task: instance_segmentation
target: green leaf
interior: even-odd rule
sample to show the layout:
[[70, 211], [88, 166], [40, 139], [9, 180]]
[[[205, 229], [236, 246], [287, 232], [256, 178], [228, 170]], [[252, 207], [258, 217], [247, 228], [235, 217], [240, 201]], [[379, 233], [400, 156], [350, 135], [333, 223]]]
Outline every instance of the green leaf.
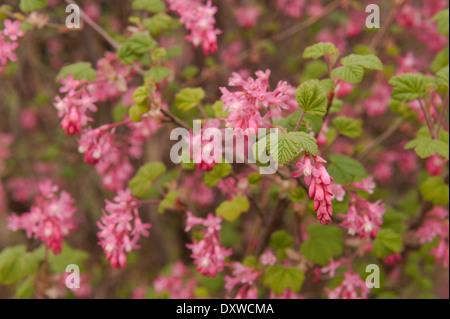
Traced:
[[363, 165], [359, 162], [347, 156], [339, 154], [333, 154], [329, 156], [331, 163], [327, 169], [329, 174], [333, 177], [334, 181], [339, 184], [347, 184], [360, 181], [360, 180], [368, 175]]
[[384, 258], [393, 253], [398, 253], [402, 250], [403, 244], [401, 235], [397, 233], [390, 229], [382, 229], [377, 232], [377, 236], [372, 245], [372, 252], [375, 257], [380, 258]]
[[297, 89], [295, 94], [297, 102], [302, 109], [307, 113], [314, 115], [323, 116], [326, 114], [327, 106], [327, 97], [320, 85], [318, 80], [311, 80], [301, 84]]
[[179, 196], [179, 191], [169, 191], [166, 196], [160, 203], [158, 207], [158, 212], [160, 213], [164, 213], [166, 209], [175, 207], [175, 205], [176, 201]]
[[[89, 254], [83, 250], [75, 249], [68, 245], [69, 244], [64, 243], [63, 248], [60, 254], [56, 255], [51, 252], [48, 253], [48, 258], [50, 269], [53, 273], [61, 273], [65, 271], [67, 265], [71, 264], [75, 264], [80, 267], [80, 270], [83, 270], [83, 264], [85, 260], [89, 258]], [[40, 261], [44, 261], [45, 255], [45, 245], [41, 245], [40, 247], [32, 252], [35, 258]]]
[[172, 21], [172, 18], [168, 15], [162, 12], [160, 12], [153, 16], [154, 17], [148, 18], [143, 20], [142, 23], [145, 28], [149, 30], [152, 35], [157, 35], [162, 31], [169, 29], [170, 26]]
[[205, 91], [201, 88], [185, 88], [180, 91], [175, 97], [175, 102], [178, 109], [184, 112], [185, 112], [197, 106], [198, 102], [199, 104], [205, 96]]
[[353, 66], [360, 66], [364, 68], [364, 69], [377, 70], [383, 70], [383, 66], [382, 63], [377, 56], [370, 54], [365, 55], [353, 54], [349, 54], [351, 55], [345, 57], [340, 60], [341, 64], [348, 67]]
[[430, 177], [421, 184], [420, 189], [422, 195], [424, 199], [431, 202], [436, 205], [441, 205], [443, 206], [449, 204], [449, 185], [445, 184], [444, 180], [439, 177]]
[[220, 204], [216, 209], [216, 215], [224, 218], [226, 221], [233, 222], [238, 219], [241, 214], [248, 211], [250, 207], [249, 201], [246, 197], [242, 196], [238, 196], [233, 198], [233, 200], [229, 201], [225, 201]]
[[20, 0], [20, 2], [19, 6], [20, 10], [27, 13], [32, 11], [39, 10], [46, 8], [48, 4], [47, 1], [48, 0]]
[[449, 88], [449, 67], [448, 65], [436, 73], [436, 81], [437, 85], [446, 89], [447, 91]]
[[163, 81], [166, 78], [170, 77], [170, 71], [167, 67], [161, 66], [154, 66], [145, 74], [145, 78], [150, 77], [154, 82], [159, 83]]
[[204, 173], [204, 181], [205, 185], [211, 188], [217, 187], [216, 186], [220, 180], [232, 173], [232, 168], [231, 164], [227, 163], [220, 163], [215, 165], [214, 165], [212, 170]]
[[429, 87], [434, 84], [434, 78], [420, 74], [405, 73], [398, 76], [395, 76], [390, 79], [389, 84], [394, 87], [392, 93], [392, 97], [397, 100], [409, 102], [414, 100], [418, 98], [423, 98]]
[[327, 42], [321, 42], [316, 44], [315, 44], [306, 48], [303, 54], [303, 58], [308, 58], [317, 59], [327, 54], [332, 54], [338, 56], [340, 51], [336, 48], [334, 44]]
[[5, 248], [0, 254], [0, 284], [4, 284], [6, 285], [18, 282], [28, 275], [34, 274], [36, 271], [38, 266], [38, 262], [32, 253], [26, 252], [26, 248], [23, 244], [18, 246], [10, 247]]
[[343, 135], [352, 138], [356, 138], [362, 135], [362, 121], [342, 116], [333, 119], [333, 123], [336, 128], [342, 136]]
[[286, 134], [269, 134], [269, 144], [267, 150], [270, 155], [280, 164], [285, 164], [293, 160], [299, 153], [302, 149], [314, 155], [316, 155], [318, 151], [317, 141], [310, 135], [304, 132], [290, 132]]
[[118, 56], [124, 64], [131, 64], [134, 62], [142, 60], [146, 57], [148, 60], [148, 54], [150, 50], [157, 48], [157, 43], [149, 34], [145, 33], [135, 33], [121, 45], [118, 51]]
[[264, 274], [264, 285], [269, 286], [272, 291], [277, 295], [279, 295], [289, 288], [292, 292], [299, 292], [303, 284], [305, 276], [302, 270], [294, 267], [285, 267], [281, 265], [277, 264], [278, 265], [271, 266], [267, 268]]
[[162, 0], [134, 0], [132, 3], [132, 9], [135, 10], [146, 10], [153, 13], [158, 13], [165, 10], [167, 8]]
[[56, 78], [58, 82], [63, 78], [68, 78], [66, 77], [71, 73], [75, 80], [85, 80], [90, 82], [95, 80], [96, 76], [96, 73], [89, 62], [80, 62], [68, 65], [67, 65], [61, 68]]
[[438, 32], [441, 34], [446, 35], [448, 38], [449, 34], [449, 10], [450, 9], [446, 8], [437, 13], [434, 17], [433, 15], [432, 21], [437, 21], [438, 28]]
[[328, 265], [329, 259], [342, 254], [343, 248], [343, 243], [342, 232], [338, 227], [330, 225], [326, 226], [318, 224], [312, 224], [307, 229], [307, 233], [309, 234], [309, 238], [301, 245], [301, 253], [308, 259], [320, 265]]
[[449, 65], [449, 47], [448, 45], [438, 53], [432, 62], [431, 67], [431, 69], [434, 73], [435, 72], [439, 70], [448, 65]]
[[359, 83], [362, 81], [364, 74], [364, 69], [362, 66], [358, 65], [352, 65], [350, 66], [342, 66], [334, 69], [331, 73], [331, 77], [334, 78], [340, 79], [346, 82], [353, 83]]
[[34, 286], [33, 281], [34, 283], [34, 278], [30, 276], [22, 282], [17, 288], [15, 294], [14, 299], [31, 299], [34, 295]]
[[383, 216], [383, 221], [382, 228], [385, 229], [390, 229], [395, 232], [401, 234], [402, 234], [406, 231], [407, 227], [404, 222], [407, 218], [407, 215], [398, 211], [394, 210], [393, 208], [388, 206], [384, 215]]
[[446, 137], [445, 132], [441, 131], [439, 140], [432, 140], [428, 131], [428, 127], [422, 127], [417, 134], [417, 138], [409, 142], [405, 145], [405, 149], [414, 149], [418, 156], [422, 158], [427, 158], [437, 153], [446, 158], [450, 157], [449, 156], [449, 151], [448, 134]]
[[274, 249], [284, 249], [290, 247], [292, 247], [293, 243], [293, 237], [287, 232], [283, 230], [278, 230], [273, 233], [270, 238], [269, 242], [269, 246]]
[[132, 192], [133, 196], [140, 198], [144, 197], [150, 189], [154, 180], [162, 175], [166, 172], [166, 168], [164, 164], [160, 162], [151, 162], [142, 166], [135, 175], [129, 182], [128, 185]]

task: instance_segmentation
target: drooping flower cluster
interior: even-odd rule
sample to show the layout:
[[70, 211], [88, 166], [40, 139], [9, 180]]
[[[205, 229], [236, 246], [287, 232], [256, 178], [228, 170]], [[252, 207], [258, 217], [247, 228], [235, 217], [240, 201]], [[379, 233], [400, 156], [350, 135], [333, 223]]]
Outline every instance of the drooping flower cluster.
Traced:
[[139, 201], [131, 195], [131, 189], [127, 189], [118, 191], [113, 201], [105, 200], [106, 205], [101, 218], [101, 222], [96, 222], [100, 230], [98, 233], [99, 243], [106, 255], [112, 267], [119, 268], [126, 266], [126, 254], [128, 254], [134, 249], [140, 248], [138, 242], [141, 236], [149, 237], [149, 231], [151, 224], [147, 223], [143, 223], [139, 215], [138, 209], [140, 205]]
[[[245, 134], [256, 134], [259, 128], [269, 127], [271, 125], [263, 120], [272, 117], [279, 117], [282, 110], [294, 109], [298, 106], [295, 100], [295, 89], [285, 81], [278, 82], [276, 89], [271, 93], [268, 79], [270, 76], [270, 70], [264, 71], [256, 71], [256, 79], [249, 77], [245, 80], [237, 73], [233, 73], [229, 80], [228, 85], [234, 87], [239, 87], [240, 89], [233, 92], [224, 87], [220, 88], [222, 95], [221, 99], [224, 103], [223, 110], [229, 112], [228, 118], [226, 119], [227, 127], [233, 128], [235, 131], [240, 130]], [[262, 117], [260, 110], [268, 110]], [[275, 108], [268, 109], [271, 104]]]
[[73, 216], [77, 210], [74, 205], [74, 200], [67, 191], [61, 190], [58, 195], [59, 188], [48, 179], [38, 185], [40, 195], [35, 197], [35, 205], [31, 206], [30, 211], [21, 215], [13, 214], [8, 218], [8, 228], [14, 231], [21, 229], [25, 230], [28, 238], [34, 238], [39, 239], [46, 244], [47, 247], [52, 250], [54, 254], [58, 254], [62, 251], [63, 237], [68, 237], [71, 230], [75, 229], [76, 225]]
[[199, 225], [206, 227], [202, 233], [202, 238], [199, 240], [194, 239], [192, 244], [185, 245], [192, 251], [191, 257], [194, 259], [194, 262], [197, 266], [197, 271], [204, 276], [216, 277], [217, 273], [223, 270], [226, 265], [225, 258], [230, 256], [234, 252], [230, 249], [220, 246], [219, 235], [222, 219], [221, 217], [215, 217], [211, 212], [205, 219], [194, 216], [191, 212], [187, 212], [187, 215], [185, 232], [187, 232], [193, 227]]
[[171, 275], [167, 276], [160, 276], [156, 278], [153, 282], [153, 286], [155, 290], [155, 293], [160, 294], [166, 291], [169, 295], [171, 299], [194, 299], [194, 290], [198, 283], [196, 278], [194, 277], [192, 273], [181, 261], [177, 261], [172, 267]]
[[261, 276], [263, 272], [259, 269], [251, 267], [245, 266], [238, 262], [233, 262], [231, 266], [232, 268], [232, 276], [228, 276], [228, 275], [224, 277], [225, 283], [225, 288], [229, 295], [235, 287], [239, 287], [236, 294], [233, 298], [236, 299], [255, 299], [258, 297], [257, 280]]
[[361, 279], [359, 275], [349, 271], [344, 274], [344, 279], [339, 286], [332, 290], [325, 288], [325, 290], [329, 299], [367, 299], [369, 292], [369, 288], [367, 288], [366, 283]]
[[22, 30], [20, 30], [21, 22], [17, 20], [12, 21], [8, 19], [3, 21], [4, 28], [0, 32], [0, 73], [1, 75], [6, 68], [7, 60], [14, 62], [18, 60], [17, 55], [13, 52], [19, 47], [18, 38], [23, 36], [24, 34]]
[[87, 115], [88, 111], [96, 112], [97, 108], [94, 102], [95, 100], [87, 89], [87, 82], [83, 80], [75, 80], [71, 73], [65, 78], [61, 78], [60, 83], [61, 81], [62, 86], [59, 90], [60, 93], [65, 93], [64, 97], [57, 96], [55, 99], [54, 105], [58, 112], [58, 117], [62, 118], [61, 127], [67, 135], [75, 135], [80, 134], [83, 126], [94, 120]]
[[440, 206], [436, 206], [426, 214], [426, 218], [424, 224], [417, 231], [415, 235], [420, 239], [421, 244], [428, 242], [432, 242], [437, 239], [437, 246], [433, 247], [430, 252], [435, 258], [437, 263], [439, 263], [448, 268], [449, 266], [449, 220], [448, 218], [449, 214], [448, 210]]
[[344, 219], [340, 225], [348, 230], [348, 234], [352, 236], [357, 235], [361, 238], [370, 238], [371, 236], [375, 238], [377, 232], [380, 228], [380, 226], [383, 222], [383, 215], [386, 211], [384, 203], [379, 200], [374, 203], [369, 202], [368, 200], [360, 197], [353, 193], [350, 193], [351, 199], [351, 203], [346, 214], [339, 214], [338, 216]]
[[129, 66], [123, 65], [115, 53], [110, 52], [106, 52], [104, 57], [97, 62], [96, 71], [96, 79], [86, 87], [94, 99], [94, 103], [105, 100], [115, 98], [127, 91], [128, 87], [127, 82], [127, 78], [130, 74], [132, 69]]
[[292, 178], [297, 178], [303, 175], [305, 183], [309, 186], [309, 196], [314, 199], [314, 209], [317, 213], [317, 217], [322, 225], [326, 225], [332, 222], [331, 217], [333, 212], [331, 199], [333, 195], [330, 185], [332, 179], [323, 164], [327, 162], [319, 156], [313, 156], [309, 154], [306, 154], [301, 156], [297, 164], [298, 170], [292, 173]]
[[111, 129], [111, 125], [104, 125], [104, 126], [94, 129], [89, 128], [81, 132], [81, 136], [78, 142], [78, 148], [79, 152], [84, 154], [84, 161], [89, 164], [95, 166], [97, 173], [102, 177], [102, 185], [109, 190], [116, 191], [123, 188], [133, 173], [133, 167], [126, 155], [119, 146], [116, 140], [115, 129]]
[[165, 0], [169, 5], [169, 9], [180, 15], [180, 23], [184, 24], [186, 29], [191, 33], [186, 36], [186, 40], [192, 43], [194, 47], [202, 46], [204, 54], [214, 53], [217, 49], [217, 35], [221, 33], [220, 29], [215, 28], [215, 20], [214, 15], [217, 11], [217, 7], [212, 5], [211, 0], [208, 0], [204, 5], [201, 0]]
[[391, 89], [386, 83], [382, 83], [375, 87], [373, 91], [374, 93], [370, 98], [366, 99], [363, 103], [366, 111], [368, 115], [373, 116], [379, 116], [385, 113], [388, 108], [388, 104], [391, 99]]
[[[222, 140], [218, 134], [220, 132], [218, 128], [221, 122], [215, 119], [214, 121], [204, 124], [201, 130], [192, 132], [189, 132], [190, 136], [190, 151], [194, 163], [197, 163], [196, 169], [207, 172], [212, 170], [215, 164], [219, 163], [222, 156], [223, 155]], [[212, 131], [207, 129], [212, 128]]]

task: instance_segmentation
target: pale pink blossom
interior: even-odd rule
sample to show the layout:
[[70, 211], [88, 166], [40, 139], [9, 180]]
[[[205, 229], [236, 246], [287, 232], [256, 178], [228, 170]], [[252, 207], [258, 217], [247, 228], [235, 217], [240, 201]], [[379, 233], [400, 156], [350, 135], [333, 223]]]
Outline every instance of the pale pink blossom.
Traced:
[[325, 290], [329, 299], [367, 299], [370, 291], [367, 287], [365, 282], [361, 279], [359, 275], [349, 271], [344, 274], [344, 279], [339, 286], [332, 290], [325, 288]]

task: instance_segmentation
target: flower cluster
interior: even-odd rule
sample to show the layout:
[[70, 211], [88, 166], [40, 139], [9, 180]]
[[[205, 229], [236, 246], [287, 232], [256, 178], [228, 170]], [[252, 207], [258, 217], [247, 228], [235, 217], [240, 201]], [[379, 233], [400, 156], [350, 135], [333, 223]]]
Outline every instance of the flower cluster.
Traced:
[[82, 127], [86, 125], [88, 122], [93, 121], [87, 114], [88, 111], [96, 112], [97, 108], [94, 102], [95, 100], [87, 89], [87, 82], [83, 80], [75, 80], [71, 73], [65, 78], [61, 78], [60, 83], [61, 81], [62, 86], [59, 91], [66, 94], [62, 99], [59, 95], [55, 99], [54, 105], [58, 112], [58, 117], [62, 118], [61, 127], [67, 135], [76, 135], [81, 133]]
[[137, 249], [141, 247], [137, 244], [141, 236], [149, 236], [150, 224], [142, 222], [138, 210], [140, 203], [136, 198], [132, 197], [130, 188], [123, 190], [119, 190], [113, 201], [105, 200], [106, 205], [101, 218], [101, 222], [96, 222], [100, 230], [98, 233], [99, 243], [106, 255], [112, 267], [119, 268], [126, 266], [126, 254], [130, 253], [133, 249]]
[[84, 154], [84, 161], [89, 164], [95, 166], [97, 173], [101, 176], [103, 186], [109, 190], [116, 191], [124, 187], [126, 183], [133, 173], [133, 168], [128, 158], [119, 147], [114, 134], [114, 128], [111, 129], [111, 125], [105, 125], [94, 130], [90, 128], [82, 131], [78, 144], [78, 148], [79, 152]]
[[424, 224], [417, 231], [415, 235], [420, 239], [421, 244], [429, 242], [437, 241], [437, 246], [433, 247], [430, 252], [435, 258], [437, 263], [441, 264], [448, 268], [449, 266], [449, 220], [448, 218], [449, 214], [448, 210], [440, 206], [436, 206], [426, 214], [426, 218]]
[[286, 15], [294, 18], [299, 19], [303, 16], [303, 10], [306, 3], [306, 1], [304, 0], [277, 0], [276, 3], [277, 8], [281, 10]]
[[357, 234], [361, 238], [368, 238], [371, 236], [375, 238], [377, 232], [380, 228], [380, 226], [383, 222], [383, 215], [386, 210], [384, 205], [379, 199], [377, 202], [373, 203], [352, 193], [350, 193], [351, 197], [351, 204], [346, 214], [339, 214], [338, 216], [344, 219], [340, 225], [348, 230], [348, 234], [352, 236]]
[[23, 36], [24, 34], [22, 30], [20, 30], [21, 22], [17, 20], [13, 21], [7, 19], [3, 21], [4, 26], [4, 30], [0, 30], [0, 74], [2, 74], [6, 67], [8, 60], [14, 62], [18, 60], [17, 55], [13, 52], [19, 47], [18, 38]]
[[127, 83], [127, 78], [131, 72], [130, 66], [122, 65], [116, 54], [111, 52], [106, 52], [104, 57], [97, 62], [96, 71], [96, 78], [94, 82], [90, 83], [87, 87], [90, 93], [94, 98], [94, 103], [105, 100], [119, 97], [122, 93], [126, 92], [128, 88]]
[[199, 240], [194, 239], [193, 243], [185, 245], [192, 251], [191, 257], [194, 259], [194, 264], [196, 264], [199, 273], [205, 276], [215, 277], [217, 273], [223, 270], [226, 265], [225, 258], [230, 256], [233, 253], [231, 249], [227, 249], [224, 247], [220, 246], [218, 232], [220, 231], [221, 227], [222, 218], [216, 217], [210, 212], [205, 219], [194, 216], [191, 212], [187, 212], [187, 215], [185, 232], [187, 232], [193, 227], [199, 225], [206, 227], [202, 233], [202, 238]]
[[155, 290], [155, 293], [160, 294], [166, 291], [169, 295], [171, 299], [194, 299], [194, 290], [198, 283], [196, 278], [192, 276], [191, 272], [181, 261], [177, 261], [172, 267], [171, 275], [167, 276], [160, 276], [156, 278], [153, 282], [153, 286]]
[[[227, 88], [223, 87], [220, 88], [222, 95], [221, 99], [224, 103], [223, 110], [229, 112], [228, 118], [226, 119], [227, 127], [233, 128], [235, 131], [240, 130], [245, 134], [256, 134], [259, 127], [270, 127], [269, 123], [263, 121], [270, 117], [277, 117], [281, 115], [281, 110], [293, 110], [298, 106], [295, 100], [295, 89], [285, 81], [278, 82], [276, 89], [271, 93], [268, 79], [270, 76], [270, 70], [258, 71], [255, 73], [256, 79], [249, 77], [245, 80], [237, 73], [233, 73], [229, 80], [228, 85], [232, 87], [240, 87], [241, 89], [231, 93]], [[263, 117], [260, 112], [264, 109], [268, 110]], [[268, 109], [272, 104], [275, 108]]]
[[225, 288], [229, 295], [235, 287], [239, 287], [235, 296], [234, 295], [234, 299], [256, 299], [258, 296], [257, 282], [258, 278], [262, 275], [262, 270], [251, 267], [245, 266], [238, 262], [234, 262], [231, 266], [232, 270], [232, 276], [228, 276], [228, 275], [224, 277], [225, 283]]
[[238, 25], [242, 26], [243, 27], [249, 28], [255, 25], [257, 22], [260, 12], [259, 7], [255, 6], [247, 6], [245, 7], [241, 7], [236, 10], [236, 17]]
[[35, 197], [35, 205], [31, 207], [29, 212], [20, 215], [12, 214], [8, 219], [8, 228], [14, 231], [21, 229], [25, 230], [28, 238], [34, 238], [39, 239], [46, 244], [46, 246], [52, 250], [54, 254], [58, 254], [62, 251], [63, 237], [68, 237], [71, 230], [75, 229], [75, 223], [73, 216], [77, 210], [73, 205], [74, 201], [70, 194], [63, 190], [58, 193], [59, 189], [58, 186], [54, 185], [50, 180], [46, 180], [38, 185], [39, 191], [39, 195]]
[[220, 29], [215, 28], [215, 20], [214, 15], [217, 11], [217, 7], [213, 6], [212, 5], [210, 0], [208, 0], [206, 4], [203, 4], [201, 0], [166, 0], [170, 9], [180, 15], [180, 21], [190, 33], [186, 38], [186, 40], [192, 43], [196, 47], [201, 45], [205, 55], [213, 53], [217, 50], [217, 35], [221, 33]]
[[359, 275], [349, 271], [344, 274], [344, 279], [339, 286], [332, 290], [325, 288], [325, 290], [329, 299], [367, 299], [369, 292], [369, 288], [367, 288], [366, 283], [361, 279]]
[[301, 156], [297, 164], [298, 170], [292, 173], [292, 178], [297, 178], [303, 175], [305, 183], [309, 186], [309, 196], [314, 199], [314, 209], [317, 213], [317, 217], [322, 225], [326, 225], [332, 222], [331, 217], [333, 212], [331, 199], [333, 195], [330, 185], [332, 179], [323, 164], [327, 162], [319, 156], [314, 156], [307, 154]]

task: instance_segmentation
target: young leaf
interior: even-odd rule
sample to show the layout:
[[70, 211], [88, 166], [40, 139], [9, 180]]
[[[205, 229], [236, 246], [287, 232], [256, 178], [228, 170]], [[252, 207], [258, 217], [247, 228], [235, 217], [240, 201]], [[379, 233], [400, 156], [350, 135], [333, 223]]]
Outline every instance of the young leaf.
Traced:
[[26, 252], [26, 248], [23, 244], [18, 246], [10, 247], [5, 248], [0, 254], [0, 283], [6, 285], [11, 284], [17, 282], [21, 280], [26, 276], [35, 273], [37, 269], [38, 265], [37, 259], [30, 253]]
[[409, 102], [414, 100], [418, 98], [423, 98], [427, 91], [428, 87], [433, 85], [434, 81], [432, 77], [421, 74], [404, 73], [398, 76], [395, 76], [390, 79], [389, 84], [394, 87], [392, 93], [392, 97], [397, 100]]
[[448, 38], [449, 34], [449, 10], [450, 9], [446, 8], [437, 13], [434, 17], [433, 15], [432, 21], [437, 21], [438, 28], [438, 32], [441, 34], [446, 35]]
[[166, 196], [160, 203], [158, 207], [158, 212], [162, 214], [163, 213], [164, 213], [166, 209], [174, 207], [177, 199], [179, 196], [179, 191], [169, 191]]
[[145, 78], [150, 77], [151, 77], [152, 81], [159, 83], [163, 81], [164, 79], [169, 77], [170, 75], [170, 71], [167, 67], [161, 66], [154, 66], [145, 74]]
[[353, 54], [349, 54], [351, 55], [345, 57], [340, 60], [341, 64], [345, 66], [353, 66], [358, 65], [364, 68], [364, 69], [377, 70], [383, 70], [383, 66], [382, 63], [377, 56], [370, 54], [365, 55]]
[[121, 45], [119, 49], [117, 54], [121, 61], [125, 64], [131, 64], [142, 59], [146, 57], [148, 58], [148, 53], [151, 49], [155, 49], [158, 45], [156, 41], [150, 37], [150, 35], [146, 33], [135, 33]]
[[313, 224], [307, 227], [307, 232], [309, 237], [301, 246], [301, 253], [308, 259], [320, 265], [325, 265], [329, 263], [329, 259], [342, 254], [343, 244], [342, 232], [337, 226], [323, 226], [319, 224]]
[[285, 164], [289, 162], [295, 158], [302, 149], [314, 155], [316, 155], [318, 151], [317, 141], [310, 135], [304, 132], [290, 132], [287, 134], [273, 134], [269, 135], [269, 144], [267, 150], [269, 154], [281, 164]]
[[269, 286], [272, 291], [277, 295], [279, 295], [289, 288], [292, 292], [299, 292], [302, 286], [305, 276], [302, 270], [294, 267], [285, 267], [281, 265], [277, 264], [278, 265], [271, 266], [267, 268], [264, 274], [264, 285]]
[[135, 10], [142, 10], [140, 9], [146, 10], [153, 13], [158, 13], [165, 10], [167, 8], [162, 0], [134, 0], [132, 3], [132, 9]]
[[205, 91], [201, 88], [184, 88], [175, 96], [176, 104], [177, 108], [182, 111], [185, 112], [197, 106], [198, 102], [199, 104], [205, 96]]
[[331, 73], [331, 77], [334, 78], [340, 79], [346, 82], [353, 83], [359, 83], [362, 81], [364, 74], [364, 69], [362, 66], [358, 65], [351, 65], [349, 66], [342, 66], [334, 69]]
[[327, 54], [339, 55], [339, 51], [335, 46], [334, 44], [327, 42], [321, 42], [316, 44], [315, 44], [306, 48], [303, 54], [303, 58], [308, 58], [317, 59]]
[[56, 78], [58, 82], [63, 78], [68, 78], [66, 77], [71, 73], [75, 80], [85, 80], [90, 82], [95, 80], [96, 76], [96, 73], [89, 62], [80, 62], [68, 65], [67, 65], [61, 68]]
[[449, 88], [449, 67], [448, 65], [436, 73], [436, 81], [437, 85], [446, 89], [447, 91]]
[[228, 163], [220, 163], [215, 165], [214, 165], [212, 170], [204, 173], [204, 181], [205, 185], [211, 188], [217, 187], [216, 186], [220, 180], [229, 175], [232, 171], [232, 166]]
[[403, 246], [402, 240], [402, 236], [390, 229], [383, 229], [378, 231], [377, 236], [372, 245], [372, 252], [375, 257], [380, 258], [384, 258], [393, 253], [399, 253]]
[[241, 214], [248, 211], [250, 207], [249, 201], [246, 197], [242, 196], [238, 196], [230, 200], [222, 202], [216, 209], [215, 214], [225, 219], [226, 221], [233, 222], [238, 219]]
[[284, 249], [290, 247], [292, 247], [293, 243], [293, 237], [289, 233], [284, 230], [278, 230], [273, 233], [270, 238], [269, 242], [269, 246], [274, 249]]
[[363, 165], [357, 161], [347, 156], [338, 154], [331, 154], [329, 158], [331, 162], [327, 169], [329, 173], [338, 184], [347, 184], [359, 181], [368, 175]]
[[342, 136], [343, 135], [352, 138], [356, 138], [362, 135], [362, 121], [342, 116], [333, 119], [333, 123], [336, 128]]
[[172, 19], [170, 16], [162, 12], [155, 14], [153, 17], [144, 19], [142, 23], [145, 28], [149, 30], [152, 35], [157, 35], [162, 31], [169, 29]]
[[421, 184], [420, 189], [422, 195], [424, 199], [431, 202], [436, 205], [440, 205], [444, 206], [449, 204], [449, 185], [445, 184], [442, 178], [438, 177], [430, 177]]
[[152, 185], [153, 180], [154, 180], [162, 175], [166, 172], [166, 168], [164, 164], [160, 162], [151, 162], [142, 166], [135, 175], [129, 182], [128, 185], [132, 192], [133, 196], [140, 198], [144, 197], [150, 189]]
[[47, 0], [20, 0], [20, 2], [19, 6], [20, 10], [27, 13], [32, 11], [44, 9], [48, 5]]
[[297, 88], [295, 96], [298, 103], [301, 108], [307, 113], [314, 115], [323, 116], [326, 114], [327, 104], [327, 97], [320, 85], [318, 80], [310, 80], [302, 84]]

